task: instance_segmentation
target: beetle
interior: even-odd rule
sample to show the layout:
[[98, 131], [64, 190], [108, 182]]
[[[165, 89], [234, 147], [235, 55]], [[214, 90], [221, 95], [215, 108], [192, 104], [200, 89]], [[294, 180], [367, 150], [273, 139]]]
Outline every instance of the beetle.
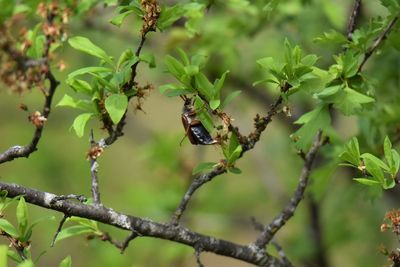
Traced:
[[186, 132], [184, 137], [181, 142], [181, 144], [186, 136], [187, 136], [192, 145], [211, 145], [219, 142], [213, 138], [198, 118], [196, 112], [193, 107], [192, 103], [192, 99], [185, 96], [183, 97], [184, 103], [181, 119], [182, 119], [182, 123]]

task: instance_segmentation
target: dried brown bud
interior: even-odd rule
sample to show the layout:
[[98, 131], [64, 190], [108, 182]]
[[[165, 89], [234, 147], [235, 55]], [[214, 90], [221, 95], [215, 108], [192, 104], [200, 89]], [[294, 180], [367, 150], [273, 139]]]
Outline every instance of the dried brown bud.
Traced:
[[91, 147], [87, 154], [87, 158], [88, 160], [91, 159], [95, 160], [96, 159], [99, 157], [100, 157], [104, 150], [101, 146], [97, 145], [96, 145], [92, 147]]
[[31, 122], [37, 127], [43, 127], [44, 123], [48, 120], [38, 111], [33, 112], [28, 118], [30, 122]]

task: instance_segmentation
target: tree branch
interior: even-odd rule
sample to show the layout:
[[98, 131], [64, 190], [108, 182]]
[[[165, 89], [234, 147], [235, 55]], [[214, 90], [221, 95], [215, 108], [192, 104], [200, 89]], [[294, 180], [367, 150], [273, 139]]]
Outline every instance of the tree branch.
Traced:
[[361, 0], [355, 0], [350, 17], [347, 27], [347, 38], [348, 40], [352, 40], [352, 35], [355, 30], [356, 24], [357, 24], [357, 20], [361, 10]]
[[293, 216], [296, 209], [300, 202], [303, 198], [306, 187], [308, 183], [308, 179], [310, 174], [313, 162], [319, 149], [322, 144], [322, 132], [323, 131], [319, 130], [316, 138], [305, 158], [305, 162], [300, 176], [298, 185], [292, 197], [289, 202], [286, 206], [272, 221], [269, 225], [265, 226], [263, 230], [255, 242], [255, 245], [260, 248], [264, 247], [271, 241], [274, 236], [291, 217]]
[[60, 200], [52, 201], [58, 197], [51, 193], [39, 191], [34, 189], [24, 187], [16, 184], [0, 183], [0, 190], [5, 190], [8, 192], [7, 197], [11, 198], [16, 196], [23, 195], [26, 201], [31, 204], [66, 214], [70, 216], [75, 216], [85, 218], [130, 231], [134, 230], [143, 237], [153, 237], [180, 243], [194, 248], [201, 247], [203, 251], [209, 252], [233, 258], [259, 266], [267, 267], [268, 266], [275, 266], [279, 267], [284, 266], [280, 260], [268, 254], [265, 250], [253, 245], [242, 245], [198, 233], [183, 227], [160, 223], [147, 219], [137, 217], [117, 212], [112, 209], [98, 205], [86, 205], [78, 202], [74, 202], [67, 200]]
[[363, 60], [359, 66], [358, 71], [359, 72], [361, 72], [365, 64], [371, 56], [377, 49], [381, 44], [387, 37], [390, 33], [394, 27], [397, 22], [399, 18], [399, 16], [397, 16], [392, 19], [392, 20], [388, 25], [384, 31], [382, 33], [374, 42], [372, 45], [367, 51], [364, 56]]

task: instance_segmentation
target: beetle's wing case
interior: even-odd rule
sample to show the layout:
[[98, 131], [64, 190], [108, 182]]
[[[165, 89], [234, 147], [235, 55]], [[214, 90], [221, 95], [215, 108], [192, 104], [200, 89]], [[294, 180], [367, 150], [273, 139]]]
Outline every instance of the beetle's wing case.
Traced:
[[[191, 133], [196, 142], [196, 144], [207, 145], [215, 144], [218, 142], [217, 141], [213, 139], [204, 126], [200, 123], [201, 124], [192, 125], [189, 130], [190, 130]], [[190, 140], [190, 133], [188, 133], [188, 136]]]

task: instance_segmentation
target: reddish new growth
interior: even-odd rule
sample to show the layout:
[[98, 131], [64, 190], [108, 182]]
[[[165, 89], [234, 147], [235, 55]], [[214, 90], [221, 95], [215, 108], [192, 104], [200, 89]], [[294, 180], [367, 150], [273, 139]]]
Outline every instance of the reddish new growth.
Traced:
[[148, 83], [146, 85], [142, 87], [138, 86], [137, 87], [136, 97], [137, 101], [136, 105], [135, 110], [139, 110], [144, 112], [144, 110], [142, 108], [143, 101], [150, 93], [150, 91], [154, 90], [154, 86], [152, 84]]
[[[46, 75], [49, 70], [49, 64], [48, 60], [54, 56], [50, 54], [50, 46], [65, 35], [64, 30], [64, 25], [68, 20], [70, 13], [68, 9], [60, 10], [57, 4], [53, 3], [48, 4], [40, 3], [36, 12], [44, 19], [42, 26], [42, 32], [45, 36], [46, 40], [44, 44], [31, 39], [32, 33], [25, 30], [20, 31], [17, 36], [10, 33], [16, 32], [13, 26], [24, 20], [24, 15], [18, 14], [13, 17], [9, 22], [0, 26], [0, 79], [12, 92], [22, 93], [30, 90], [36, 87], [45, 93], [45, 87], [44, 82]], [[34, 50], [30, 49], [35, 44]], [[39, 38], [41, 33], [39, 32], [37, 36]], [[39, 50], [43, 54], [37, 54]]]
[[390, 222], [388, 223], [383, 223], [381, 226], [381, 231], [385, 231], [389, 229], [391, 229], [393, 233], [397, 234], [395, 235], [400, 235], [400, 210], [395, 210], [388, 212], [385, 216], [385, 220]]
[[102, 154], [104, 150], [101, 146], [97, 145], [93, 145], [95, 146], [91, 147], [87, 154], [87, 158], [88, 160], [90, 159], [94, 160], [98, 158]]
[[144, 20], [143, 26], [141, 31], [142, 35], [143, 36], [147, 34], [147, 32], [156, 30], [156, 26], [157, 20], [160, 15], [161, 9], [157, 2], [157, 0], [141, 0], [141, 6], [145, 13], [143, 17], [143, 22]]
[[28, 117], [29, 121], [33, 123], [37, 128], [41, 128], [47, 120], [39, 111], [36, 111], [33, 113]]

